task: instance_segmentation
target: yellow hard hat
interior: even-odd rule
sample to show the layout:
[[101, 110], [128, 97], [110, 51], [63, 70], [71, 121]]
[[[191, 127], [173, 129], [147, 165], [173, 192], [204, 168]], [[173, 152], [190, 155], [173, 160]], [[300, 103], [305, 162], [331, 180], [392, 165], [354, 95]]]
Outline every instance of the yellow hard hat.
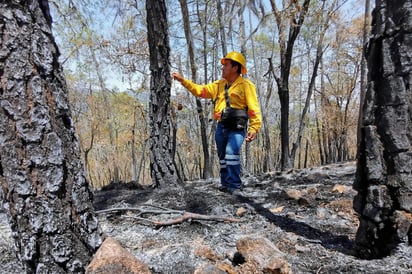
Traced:
[[239, 52], [231, 51], [233, 52], [229, 52], [226, 56], [221, 59], [221, 64], [224, 64], [225, 60], [229, 59], [237, 62], [242, 65], [241, 74], [245, 75], [247, 73], [246, 62], [244, 55]]

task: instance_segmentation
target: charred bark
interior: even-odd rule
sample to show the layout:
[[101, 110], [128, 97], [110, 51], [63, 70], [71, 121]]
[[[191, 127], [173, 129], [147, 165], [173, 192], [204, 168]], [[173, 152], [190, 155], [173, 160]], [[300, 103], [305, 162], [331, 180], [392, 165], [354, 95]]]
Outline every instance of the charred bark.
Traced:
[[354, 188], [359, 192], [354, 201], [354, 208], [360, 215], [360, 225], [356, 237], [357, 249], [360, 257], [369, 258], [378, 258], [388, 255], [401, 242], [412, 244], [412, 145], [412, 94], [411, 90], [412, 72], [412, 13], [412, 1], [408, 0], [401, 1], [377, 0], [373, 15], [372, 30], [372, 35], [367, 52], [367, 59], [369, 71], [368, 80], [368, 87], [364, 100], [360, 144], [358, 150], [359, 159], [357, 170], [357, 177]]
[[161, 187], [175, 185], [180, 181], [172, 155], [172, 149], [170, 137], [171, 124], [170, 107], [170, 94], [171, 82], [170, 63], [169, 58], [170, 54], [166, 6], [164, 0], [160, 1], [156, 1], [146, 0], [148, 39], [150, 55], [150, 67], [151, 73], [150, 92], [150, 156], [151, 174], [154, 184]]
[[45, 14], [48, 10], [47, 1], [2, 1], [0, 5], [0, 163], [0, 181], [9, 213], [10, 221], [18, 257], [22, 262], [27, 273], [83, 273], [94, 252], [102, 242], [102, 236], [92, 205], [92, 196], [84, 172], [78, 140], [76, 138], [67, 97], [67, 88], [58, 59], [59, 54], [50, 27], [51, 18]]

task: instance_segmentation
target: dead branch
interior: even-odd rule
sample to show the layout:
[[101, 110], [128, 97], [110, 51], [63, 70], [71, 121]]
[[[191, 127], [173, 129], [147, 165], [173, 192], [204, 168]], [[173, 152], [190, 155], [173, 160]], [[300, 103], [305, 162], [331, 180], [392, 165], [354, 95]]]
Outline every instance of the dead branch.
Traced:
[[[182, 223], [186, 221], [197, 220], [213, 221], [224, 222], [239, 222], [240, 220], [235, 218], [219, 216], [215, 215], [209, 215], [199, 214], [191, 212], [170, 209], [163, 207], [155, 205], [144, 205], [141, 207], [137, 207], [127, 208], [129, 207], [113, 208], [96, 211], [97, 214], [121, 211], [134, 211], [138, 212], [136, 216], [127, 216], [127, 218], [131, 218], [142, 221], [147, 222], [154, 225], [158, 227], [164, 226], [168, 226]], [[146, 218], [140, 217], [144, 214], [182, 214], [179, 217], [164, 221], [160, 221], [152, 220]]]
[[[128, 208], [130, 207], [120, 207], [107, 209], [96, 211], [97, 214], [121, 211], [135, 211], [139, 212], [138, 215], [147, 214], [171, 214], [173, 213], [182, 214], [185, 212], [184, 211], [165, 208], [160, 206], [152, 205], [144, 205], [140, 207], [134, 207]], [[148, 209], [146, 208], [151, 208], [149, 207], [156, 208], [159, 210], [152, 209]]]
[[217, 221], [222, 222], [239, 222], [240, 220], [235, 218], [225, 217], [213, 215], [206, 215], [188, 212], [184, 212], [182, 216], [177, 218], [166, 221], [153, 221], [153, 223], [157, 226], [169, 226], [175, 224], [183, 223], [184, 221], [196, 219], [197, 220]]

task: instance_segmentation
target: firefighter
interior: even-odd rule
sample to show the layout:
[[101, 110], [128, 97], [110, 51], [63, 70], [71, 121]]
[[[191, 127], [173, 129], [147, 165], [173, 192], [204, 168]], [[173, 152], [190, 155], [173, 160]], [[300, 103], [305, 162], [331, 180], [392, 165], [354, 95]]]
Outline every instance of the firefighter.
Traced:
[[242, 186], [240, 175], [241, 171], [240, 158], [240, 150], [244, 140], [249, 142], [255, 139], [261, 126], [261, 113], [257, 97], [255, 85], [249, 80], [241, 76], [247, 73], [245, 56], [238, 52], [230, 52], [220, 60], [222, 65], [222, 79], [203, 85], [199, 85], [189, 80], [184, 78], [181, 74], [176, 72], [172, 73], [173, 78], [178, 81], [195, 96], [213, 100], [214, 104], [214, 119], [218, 121], [215, 137], [220, 166], [220, 175], [221, 183], [219, 190], [233, 194], [239, 194]]

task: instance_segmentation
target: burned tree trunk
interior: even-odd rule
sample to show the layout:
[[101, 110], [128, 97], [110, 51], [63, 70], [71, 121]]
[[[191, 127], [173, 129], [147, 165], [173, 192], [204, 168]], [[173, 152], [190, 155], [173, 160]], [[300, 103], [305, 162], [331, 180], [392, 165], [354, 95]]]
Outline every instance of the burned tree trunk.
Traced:
[[170, 138], [171, 121], [170, 116], [170, 90], [171, 84], [170, 61], [169, 62], [170, 50], [168, 36], [168, 29], [165, 0], [156, 1], [146, 0], [148, 37], [150, 56], [150, 67], [151, 73], [150, 92], [150, 161], [152, 178], [155, 185], [164, 186], [176, 185], [179, 179], [172, 156], [172, 148]]
[[47, 1], [1, 1], [0, 7], [0, 181], [9, 213], [10, 221], [18, 257], [22, 262], [27, 273], [82, 273], [102, 241], [102, 236], [92, 206], [92, 197], [85, 176], [78, 143], [76, 139], [67, 98], [67, 89], [61, 68], [58, 62], [58, 51], [51, 32], [51, 23]]
[[358, 159], [357, 178], [354, 186], [358, 193], [354, 201], [354, 208], [360, 215], [360, 225], [356, 237], [356, 243], [359, 256], [365, 258], [377, 258], [388, 255], [400, 242], [412, 243], [412, 127], [412, 94], [411, 90], [412, 74], [412, 1], [408, 0], [401, 1], [377, 0], [373, 16], [372, 31], [372, 36], [367, 52], [367, 58], [369, 70], [368, 86], [363, 107], [363, 115], [361, 123], [361, 135], [358, 153]]

